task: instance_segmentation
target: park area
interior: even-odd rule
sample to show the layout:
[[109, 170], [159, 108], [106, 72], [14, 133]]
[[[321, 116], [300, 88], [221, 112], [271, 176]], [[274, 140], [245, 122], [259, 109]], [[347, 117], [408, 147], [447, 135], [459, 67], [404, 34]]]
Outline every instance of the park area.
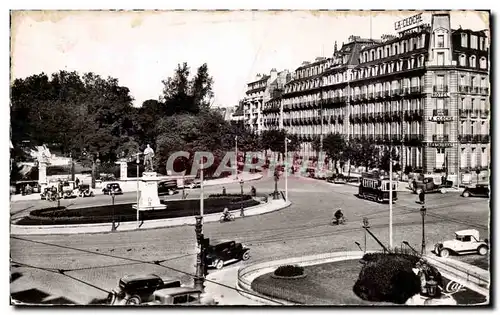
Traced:
[[[120, 222], [128, 222], [137, 220], [137, 211], [132, 207], [135, 203], [98, 206], [84, 208], [68, 209], [65, 207], [57, 207], [42, 209], [31, 211], [29, 215], [15, 223], [18, 225], [55, 225], [82, 224]], [[197, 199], [182, 200], [161, 201], [168, 206], [165, 210], [144, 211], [140, 212], [140, 220], [153, 220], [175, 218], [198, 215], [199, 213], [200, 201]], [[260, 204], [249, 195], [210, 195], [204, 202], [204, 214], [221, 213], [226, 207], [230, 210], [234, 210], [251, 207]]]
[[[353, 288], [359, 276], [363, 266], [358, 259], [327, 263], [303, 267], [306, 277], [297, 279], [292, 279], [274, 278], [272, 272], [257, 277], [252, 283], [252, 289], [267, 296], [289, 301], [293, 303], [308, 305], [397, 305], [389, 302], [379, 302], [363, 300], [354, 293]], [[463, 288], [462, 290], [454, 294], [453, 297], [459, 305], [475, 304], [487, 302], [485, 297], [473, 291]], [[444, 287], [448, 284], [449, 280], [443, 277]]]

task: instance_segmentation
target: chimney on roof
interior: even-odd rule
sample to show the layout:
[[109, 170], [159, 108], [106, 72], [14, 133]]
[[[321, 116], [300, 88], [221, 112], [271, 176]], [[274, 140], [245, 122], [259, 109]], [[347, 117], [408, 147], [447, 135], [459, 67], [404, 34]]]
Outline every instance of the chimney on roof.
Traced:
[[334, 53], [337, 53], [337, 41], [335, 41], [334, 48]]

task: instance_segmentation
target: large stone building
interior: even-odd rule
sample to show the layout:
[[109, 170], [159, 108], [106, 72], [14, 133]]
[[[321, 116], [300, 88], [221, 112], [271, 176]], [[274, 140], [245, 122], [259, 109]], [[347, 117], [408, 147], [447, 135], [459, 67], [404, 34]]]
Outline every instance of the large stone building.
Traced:
[[243, 104], [244, 118], [246, 125], [254, 131], [258, 133], [266, 129], [267, 124], [264, 120], [264, 104], [278, 95], [283, 88], [285, 84], [290, 78], [289, 72], [285, 70], [278, 73], [276, 69], [272, 69], [269, 75], [260, 75], [259, 73], [254, 81], [247, 84], [247, 89], [245, 98], [242, 100]]
[[338, 51], [336, 43], [332, 58], [318, 58], [312, 63], [305, 62], [295, 70], [294, 78], [285, 84], [283, 93], [265, 101], [264, 122], [265, 128], [285, 128], [289, 133], [298, 134], [303, 143], [302, 154], [310, 156], [316, 154], [311, 145], [314, 136], [322, 137], [332, 131], [344, 134], [348, 140], [366, 138], [381, 146], [391, 145], [399, 151], [400, 165], [404, 168], [421, 169], [425, 174], [436, 173], [445, 175], [456, 183], [457, 177], [466, 178], [478, 172], [482, 178], [487, 176], [490, 164], [489, 83], [489, 32], [485, 30], [476, 31], [461, 29], [451, 29], [449, 13], [432, 14], [431, 24], [425, 24], [400, 32], [397, 36], [385, 35], [381, 40], [365, 39], [353, 36]]

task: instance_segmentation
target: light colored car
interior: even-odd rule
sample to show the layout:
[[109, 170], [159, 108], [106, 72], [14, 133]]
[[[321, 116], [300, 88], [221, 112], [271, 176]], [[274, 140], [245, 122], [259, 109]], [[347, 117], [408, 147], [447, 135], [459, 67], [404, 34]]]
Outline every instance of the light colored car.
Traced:
[[158, 290], [154, 292], [154, 301], [146, 304], [153, 305], [216, 305], [217, 303], [211, 298], [207, 296], [203, 295], [202, 291], [191, 287], [175, 287], [171, 288], [166, 288]]
[[449, 240], [442, 242], [436, 244], [434, 250], [437, 255], [441, 257], [447, 257], [451, 254], [456, 254], [456, 255], [476, 253], [480, 255], [485, 255], [489, 253], [489, 248], [488, 239], [480, 240], [478, 231], [474, 229], [464, 230], [456, 231], [455, 234], [456, 236], [454, 240]]

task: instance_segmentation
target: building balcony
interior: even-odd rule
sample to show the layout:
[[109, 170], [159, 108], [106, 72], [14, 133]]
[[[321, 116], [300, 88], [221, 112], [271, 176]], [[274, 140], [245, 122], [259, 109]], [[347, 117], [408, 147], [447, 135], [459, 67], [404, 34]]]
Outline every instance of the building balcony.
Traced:
[[475, 109], [471, 109], [473, 110], [470, 110], [470, 116], [471, 118], [476, 117], [478, 117], [479, 113], [479, 110]]
[[379, 92], [377, 92], [376, 91], [375, 96], [377, 99], [382, 98], [383, 94], [380, 90]]
[[403, 95], [407, 95], [410, 94], [410, 88], [406, 87], [402, 89], [402, 93]]
[[467, 109], [459, 109], [459, 114], [460, 118], [467, 118], [468, 116], [469, 110]]
[[449, 112], [448, 109], [434, 109], [433, 112], [433, 116], [449, 116]]
[[368, 99], [373, 99], [374, 98], [374, 94], [375, 93], [371, 92], [369, 93], [368, 94]]
[[475, 86], [471, 88], [471, 93], [478, 94], [480, 93], [480, 88], [476, 86]]
[[389, 97], [390, 95], [390, 91], [388, 90], [386, 91], [384, 91], [383, 94], [384, 97]]
[[489, 116], [489, 110], [481, 110], [480, 113], [480, 117], [483, 118], [488, 118]]
[[458, 139], [460, 143], [468, 143], [472, 141], [472, 135], [470, 134], [465, 134], [461, 135], [458, 135]]
[[458, 87], [458, 91], [461, 93], [469, 93], [470, 86], [464, 85], [459, 85]]
[[449, 141], [449, 135], [433, 135], [432, 138], [432, 140], [437, 142], [442, 141]]
[[405, 134], [403, 140], [406, 144], [411, 145], [420, 145], [423, 140], [423, 135], [419, 134]]
[[422, 90], [421, 87], [417, 86], [418, 87], [411, 87], [410, 90], [410, 94], [420, 94]]
[[444, 93], [448, 92], [448, 86], [446, 86], [434, 85], [433, 88], [433, 92], [446, 92]]
[[480, 94], [489, 95], [489, 88], [481, 88], [480, 90]]
[[490, 135], [481, 135], [480, 138], [480, 142], [483, 143], [489, 143], [490, 141]]
[[392, 96], [397, 96], [401, 95], [401, 89], [392, 89], [391, 97]]

